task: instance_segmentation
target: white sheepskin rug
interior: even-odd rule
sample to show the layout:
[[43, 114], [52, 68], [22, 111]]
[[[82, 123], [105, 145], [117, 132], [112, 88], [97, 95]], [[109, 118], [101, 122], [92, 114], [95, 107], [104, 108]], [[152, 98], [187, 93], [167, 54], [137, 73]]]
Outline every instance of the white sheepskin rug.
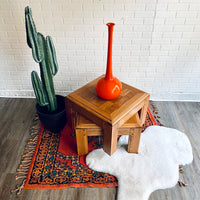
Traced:
[[139, 153], [137, 154], [128, 153], [126, 150], [128, 143], [128, 136], [123, 136], [119, 139], [117, 151], [111, 156], [107, 155], [102, 149], [95, 150], [89, 153], [86, 158], [86, 162], [89, 167], [94, 170], [111, 174], [117, 177], [118, 181], [118, 200], [147, 200], [152, 192], [159, 189], [164, 189], [176, 186], [179, 176], [179, 164], [183, 165], [191, 163], [193, 159], [192, 148], [188, 138], [185, 134], [177, 130], [169, 128], [157, 126], [149, 126], [141, 135]]

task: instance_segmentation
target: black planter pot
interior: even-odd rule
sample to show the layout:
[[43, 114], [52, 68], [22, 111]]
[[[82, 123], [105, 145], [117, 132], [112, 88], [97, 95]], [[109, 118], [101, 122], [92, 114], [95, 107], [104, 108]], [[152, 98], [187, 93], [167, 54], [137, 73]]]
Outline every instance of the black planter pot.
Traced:
[[66, 114], [64, 97], [59, 95], [56, 95], [57, 101], [57, 106], [58, 106], [57, 110], [53, 112], [49, 112], [47, 108], [48, 107], [42, 107], [38, 105], [40, 104], [36, 104], [36, 109], [39, 116], [39, 118], [41, 122], [44, 126], [44, 127], [53, 132], [60, 132], [64, 127], [67, 121]]

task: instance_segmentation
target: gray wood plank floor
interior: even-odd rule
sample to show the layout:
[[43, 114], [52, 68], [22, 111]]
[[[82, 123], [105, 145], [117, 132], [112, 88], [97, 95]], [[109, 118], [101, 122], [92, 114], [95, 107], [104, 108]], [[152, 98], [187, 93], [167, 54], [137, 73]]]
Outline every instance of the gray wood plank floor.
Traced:
[[[23, 150], [27, 140], [29, 137], [29, 129], [32, 124], [32, 120], [35, 114], [35, 99], [24, 99], [0, 98], [0, 174], [0, 200], [8, 200], [12, 199], [27, 200], [103, 200], [112, 200], [116, 199], [116, 188], [71, 188], [56, 190], [25, 190], [18, 196], [12, 195], [9, 191], [15, 187], [15, 176], [16, 169], [20, 161]], [[175, 128], [187, 134], [191, 142], [193, 149], [194, 160], [192, 164], [184, 167], [185, 172], [182, 177], [189, 185], [186, 187], [179, 187], [178, 184], [173, 188], [164, 190], [159, 190], [152, 193], [149, 200], [200, 200], [200, 142], [200, 103], [184, 102], [154, 102], [158, 109], [161, 118], [161, 122], [167, 127]]]

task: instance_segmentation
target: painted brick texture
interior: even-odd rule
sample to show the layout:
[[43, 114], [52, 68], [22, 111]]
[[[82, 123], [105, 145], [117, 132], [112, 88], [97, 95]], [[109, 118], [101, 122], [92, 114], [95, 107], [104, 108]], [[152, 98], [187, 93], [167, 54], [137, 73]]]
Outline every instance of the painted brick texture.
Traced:
[[30, 74], [33, 69], [39, 72], [39, 65], [32, 59], [31, 49], [27, 46], [26, 41], [24, 14], [24, 8], [28, 5], [31, 7], [37, 30], [46, 36], [51, 35], [55, 45], [59, 67], [59, 73], [54, 77], [55, 87], [58, 94], [66, 95], [104, 73], [106, 69], [107, 49], [107, 22], [113, 22], [117, 25], [114, 27], [113, 50], [113, 71], [114, 75], [124, 82], [150, 93], [153, 100], [177, 100], [200, 101], [200, 0], [81, 0], [28, 0], [13, 1], [9, 0], [0, 0], [0, 96], [13, 97], [32, 97], [34, 96], [31, 84]]

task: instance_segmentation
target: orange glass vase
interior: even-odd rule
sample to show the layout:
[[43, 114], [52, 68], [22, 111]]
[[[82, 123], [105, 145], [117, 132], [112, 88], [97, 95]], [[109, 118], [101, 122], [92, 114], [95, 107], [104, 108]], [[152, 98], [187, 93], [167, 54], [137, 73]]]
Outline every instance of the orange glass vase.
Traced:
[[122, 90], [122, 86], [120, 81], [115, 77], [113, 76], [112, 69], [112, 50], [113, 32], [113, 28], [115, 24], [113, 23], [108, 23], [106, 24], [108, 27], [108, 45], [107, 62], [107, 66], [106, 73], [105, 77], [101, 78], [97, 83], [96, 87], [96, 91], [99, 97], [106, 100], [111, 100], [117, 98], [120, 94]]

